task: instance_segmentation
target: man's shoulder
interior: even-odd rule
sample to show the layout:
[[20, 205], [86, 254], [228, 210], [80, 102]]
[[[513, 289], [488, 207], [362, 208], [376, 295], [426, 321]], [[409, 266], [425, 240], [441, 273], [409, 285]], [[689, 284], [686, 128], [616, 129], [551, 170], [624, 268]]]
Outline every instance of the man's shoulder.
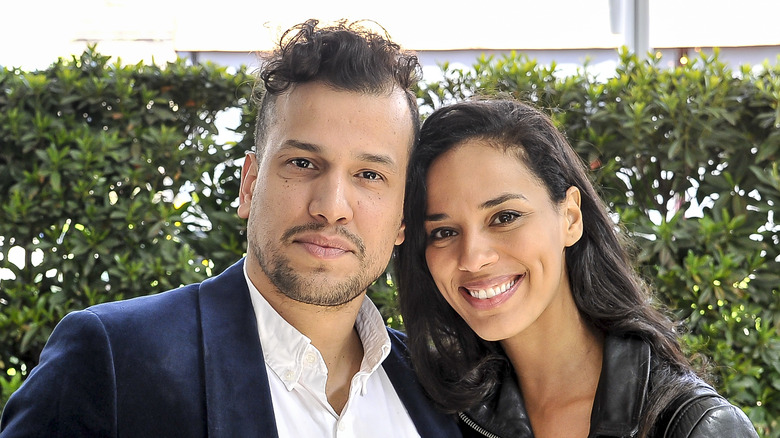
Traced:
[[142, 314], [147, 315], [174, 311], [183, 306], [190, 306], [197, 301], [197, 294], [201, 283], [195, 283], [155, 294], [147, 295], [121, 300], [102, 303], [88, 307], [86, 311], [94, 314], [102, 318], [107, 317], [112, 317], [131, 316], [135, 314]]
[[53, 337], [70, 340], [66, 343], [77, 345], [80, 339], [94, 338], [111, 345], [115, 348], [131, 340], [137, 344], [145, 346], [170, 342], [170, 337], [181, 339], [182, 333], [194, 333], [199, 314], [197, 294], [198, 284], [193, 284], [157, 294], [98, 304], [83, 310], [71, 312], [63, 318], [54, 330]]
[[177, 288], [154, 294], [140, 296], [128, 299], [102, 303], [88, 307], [86, 311], [97, 316], [102, 320], [123, 320], [171, 318], [179, 314], [187, 314], [198, 309], [201, 291], [205, 288], [220, 293], [223, 289], [238, 290], [235, 282], [243, 282], [242, 265], [243, 259], [218, 275], [205, 280], [201, 283], [195, 283], [181, 286]]
[[136, 297], [123, 300], [107, 302], [91, 306], [80, 312], [73, 312], [76, 314], [87, 313], [95, 316], [103, 322], [115, 322], [168, 318], [178, 315], [183, 315], [196, 310], [200, 283], [195, 283], [155, 294]]

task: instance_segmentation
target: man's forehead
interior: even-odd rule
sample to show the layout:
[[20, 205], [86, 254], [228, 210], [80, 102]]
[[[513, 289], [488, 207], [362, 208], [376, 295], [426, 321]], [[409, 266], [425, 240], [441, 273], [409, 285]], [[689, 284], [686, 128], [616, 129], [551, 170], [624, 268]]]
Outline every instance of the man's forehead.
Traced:
[[[402, 89], [390, 84], [385, 88], [376, 90], [353, 90], [334, 86], [328, 83], [320, 81], [311, 81], [313, 82], [300, 83], [291, 85], [286, 91], [280, 94], [276, 98], [277, 102], [295, 102], [301, 100], [307, 101], [320, 96], [326, 100], [329, 96], [340, 96], [341, 98], [361, 100], [373, 100], [373, 99], [385, 101], [389, 100], [401, 102], [406, 102], [406, 92]], [[408, 105], [404, 105], [405, 112], [410, 111]]]
[[[414, 139], [415, 126], [412, 119], [412, 113], [406, 96], [401, 89], [389, 94], [376, 95], [335, 89], [322, 83], [298, 84], [289, 91], [279, 95], [272, 110], [274, 114], [269, 123], [268, 129], [279, 128], [283, 129], [309, 127], [325, 130], [339, 126], [345, 130], [344, 135], [362, 135], [369, 141], [373, 141], [382, 136], [396, 140], [401, 137], [410, 150]], [[295, 139], [305, 141], [308, 139]]]

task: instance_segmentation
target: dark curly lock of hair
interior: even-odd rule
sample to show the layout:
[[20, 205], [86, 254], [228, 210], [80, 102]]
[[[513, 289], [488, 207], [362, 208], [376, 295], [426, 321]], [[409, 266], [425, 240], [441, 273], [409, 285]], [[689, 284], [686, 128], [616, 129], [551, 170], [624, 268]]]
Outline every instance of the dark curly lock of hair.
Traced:
[[411, 113], [415, 140], [419, 129], [419, 114], [415, 95], [411, 90], [420, 78], [420, 66], [416, 56], [408, 52], [402, 51], [399, 45], [391, 41], [386, 32], [382, 35], [362, 26], [360, 22], [339, 22], [332, 26], [318, 28], [318, 20], [309, 20], [286, 31], [281, 38], [279, 47], [266, 59], [259, 75], [258, 85], [263, 84], [262, 89], [256, 87], [253, 98], [259, 105], [255, 135], [255, 142], [259, 153], [263, 145], [264, 135], [272, 119], [273, 106], [276, 98], [298, 84], [321, 81], [337, 90], [373, 95], [388, 95], [398, 88], [405, 93]]

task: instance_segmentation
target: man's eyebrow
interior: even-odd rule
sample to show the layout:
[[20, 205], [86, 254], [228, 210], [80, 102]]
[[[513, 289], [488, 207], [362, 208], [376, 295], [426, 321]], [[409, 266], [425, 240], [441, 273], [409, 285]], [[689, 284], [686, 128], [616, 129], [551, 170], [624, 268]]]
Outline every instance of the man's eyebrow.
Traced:
[[516, 199], [523, 200], [528, 200], [524, 195], [517, 193], [506, 193], [501, 195], [483, 202], [479, 207], [481, 209], [487, 209], [495, 207], [507, 201]]
[[315, 144], [303, 142], [295, 140], [286, 140], [282, 145], [280, 149], [282, 150], [287, 149], [297, 149], [306, 151], [314, 153], [318, 153], [321, 151], [321, 147]]
[[376, 164], [383, 165], [387, 167], [392, 171], [396, 171], [398, 166], [397, 166], [395, 161], [391, 157], [387, 155], [365, 153], [357, 156], [358, 160], [370, 163]]

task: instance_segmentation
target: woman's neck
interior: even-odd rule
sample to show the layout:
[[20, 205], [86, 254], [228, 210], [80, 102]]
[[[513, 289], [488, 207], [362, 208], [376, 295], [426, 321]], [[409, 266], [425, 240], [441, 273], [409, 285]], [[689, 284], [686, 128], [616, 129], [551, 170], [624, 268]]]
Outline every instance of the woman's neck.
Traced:
[[501, 344], [515, 371], [536, 437], [553, 436], [561, 429], [578, 430], [576, 434], [567, 436], [587, 436], [591, 410], [601, 371], [604, 335], [583, 320], [571, 298], [561, 303], [553, 304], [539, 319], [535, 324], [513, 338], [502, 341]]
[[592, 380], [597, 384], [600, 373], [603, 351], [603, 335], [585, 323], [575, 327], [555, 331], [542, 336], [531, 335], [519, 336], [501, 343], [514, 369], [523, 392], [530, 391], [534, 394], [543, 394], [549, 392], [558, 392], [555, 387], [562, 387], [565, 393], [569, 393], [572, 388], [571, 383]]

